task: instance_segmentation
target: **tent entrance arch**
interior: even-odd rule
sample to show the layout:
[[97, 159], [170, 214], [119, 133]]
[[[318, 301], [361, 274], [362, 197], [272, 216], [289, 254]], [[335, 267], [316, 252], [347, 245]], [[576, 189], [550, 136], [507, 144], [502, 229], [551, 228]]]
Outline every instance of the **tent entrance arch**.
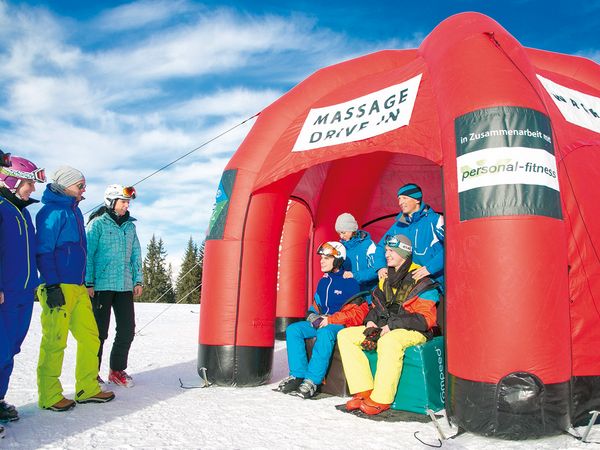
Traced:
[[[426, 202], [438, 211], [442, 212], [442, 168], [433, 162], [418, 156], [376, 150], [370, 153], [343, 159], [321, 163], [306, 170], [292, 192], [283, 227], [278, 268], [276, 338], [284, 339], [285, 326], [304, 317], [318, 281], [322, 277], [318, 258], [314, 257], [317, 247], [324, 241], [339, 239], [334, 227], [337, 216], [344, 212], [350, 212], [365, 231], [369, 232], [376, 243], [392, 223], [398, 212], [396, 192], [398, 187], [409, 182], [415, 182], [422, 187]], [[362, 183], [366, 178], [369, 184]]]

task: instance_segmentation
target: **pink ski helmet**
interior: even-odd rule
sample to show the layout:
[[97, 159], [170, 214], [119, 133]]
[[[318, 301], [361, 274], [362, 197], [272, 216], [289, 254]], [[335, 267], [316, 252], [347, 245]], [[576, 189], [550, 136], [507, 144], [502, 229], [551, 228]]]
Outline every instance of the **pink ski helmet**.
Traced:
[[12, 156], [11, 160], [13, 164], [9, 167], [0, 167], [0, 179], [9, 190], [14, 193], [18, 188], [22, 180], [30, 180], [36, 182], [46, 182], [45, 170], [43, 168], [39, 168], [32, 162], [24, 158], [16, 156]]

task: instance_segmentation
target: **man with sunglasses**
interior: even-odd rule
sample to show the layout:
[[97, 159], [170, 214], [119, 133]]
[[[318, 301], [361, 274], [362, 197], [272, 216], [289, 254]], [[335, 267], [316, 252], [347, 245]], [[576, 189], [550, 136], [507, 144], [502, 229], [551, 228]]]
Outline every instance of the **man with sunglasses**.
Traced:
[[136, 233], [135, 220], [128, 211], [131, 200], [136, 198], [135, 188], [114, 184], [107, 187], [104, 196], [104, 205], [90, 215], [87, 227], [87, 260], [86, 283], [89, 295], [92, 299], [93, 308], [99, 331], [100, 345], [98, 356], [100, 366], [102, 361], [103, 345], [108, 336], [112, 308], [115, 313], [116, 333], [110, 356], [110, 366], [108, 381], [122, 387], [133, 387], [133, 381], [126, 371], [129, 351], [134, 338], [135, 328], [134, 299], [142, 295], [142, 268], [141, 247]]
[[[341, 268], [346, 256], [346, 250], [340, 242], [331, 241], [323, 243], [316, 252], [320, 257], [320, 265], [323, 276], [319, 282], [310, 308], [307, 313], [306, 320], [290, 324], [286, 330], [287, 353], [290, 375], [279, 384], [277, 390], [307, 399], [316, 395], [318, 386], [322, 383], [328, 369], [335, 345], [337, 333], [346, 326], [353, 326], [361, 324], [368, 311], [368, 303], [361, 297], [355, 295], [359, 293], [359, 283], [353, 278], [344, 278]], [[312, 358], [308, 360], [305, 344], [307, 338], [316, 338], [312, 352]]]
[[[86, 237], [82, 212], [78, 206], [86, 189], [85, 178], [81, 172], [69, 166], [62, 166], [53, 174], [53, 182], [47, 186], [42, 198], [43, 206], [36, 215], [37, 237], [37, 262], [43, 283], [37, 291], [42, 309], [41, 321], [42, 327], [42, 339], [37, 373], [38, 381], [39, 407], [55, 411], [66, 411], [74, 407], [76, 403], [103, 403], [114, 399], [114, 392], [103, 392], [98, 382], [98, 357], [99, 343], [98, 330], [85, 284], [86, 262]], [[60, 378], [69, 329], [77, 342], [75, 401], [64, 397]]]
[[[433, 329], [437, 322], [437, 304], [439, 300], [438, 284], [427, 276], [416, 279], [415, 274], [420, 267], [413, 262], [413, 248], [410, 239], [403, 235], [386, 236], [385, 243], [385, 255], [388, 271], [387, 277], [381, 279], [372, 294], [372, 308], [364, 320], [364, 325], [343, 330], [338, 335], [338, 343], [349, 390], [354, 397], [346, 403], [346, 410], [351, 411], [359, 409], [367, 415], [376, 415], [390, 408], [396, 393], [403, 365], [404, 352], [408, 347], [424, 343], [434, 335]], [[364, 350], [377, 351], [377, 367], [374, 377], [371, 373], [370, 365]]]
[[444, 283], [444, 249], [443, 244], [445, 236], [445, 228], [443, 216], [436, 212], [428, 205], [423, 202], [423, 196], [421, 188], [413, 182], [400, 187], [397, 193], [398, 201], [401, 211], [397, 216], [394, 223], [378, 243], [375, 255], [375, 266], [380, 279], [387, 276], [387, 268], [385, 254], [385, 237], [401, 234], [407, 236], [412, 243], [414, 262], [421, 266], [413, 275], [417, 280], [429, 275], [443, 287]]
[[[34, 293], [39, 283], [37, 275], [35, 233], [31, 217], [26, 207], [38, 201], [31, 198], [32, 193], [36, 190], [35, 182], [45, 182], [44, 169], [39, 169], [33, 162], [15, 155], [8, 165], [4, 164], [0, 168], [0, 250], [0, 314], [0, 422], [14, 421], [19, 419], [18, 412], [14, 406], [7, 403], [5, 397], [14, 365], [14, 356], [20, 352], [20, 348], [29, 328], [34, 300]], [[0, 153], [0, 157], [7, 154]]]

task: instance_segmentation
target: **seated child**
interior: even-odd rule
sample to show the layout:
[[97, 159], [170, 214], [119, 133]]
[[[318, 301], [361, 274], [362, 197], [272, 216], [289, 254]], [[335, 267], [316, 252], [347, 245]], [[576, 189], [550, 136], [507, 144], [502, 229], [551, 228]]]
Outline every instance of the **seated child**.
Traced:
[[[368, 311], [368, 305], [364, 299], [356, 295], [359, 291], [359, 286], [354, 278], [343, 278], [343, 273], [340, 269], [346, 256], [345, 248], [340, 242], [324, 242], [317, 251], [320, 256], [320, 263], [323, 276], [317, 286], [312, 305], [308, 310], [306, 320], [290, 324], [286, 330], [287, 352], [290, 376], [284, 379], [277, 388], [280, 392], [292, 394], [307, 399], [315, 395], [326, 374], [335, 345], [338, 332], [346, 326], [354, 326], [362, 323]], [[305, 344], [306, 338], [316, 338], [310, 361], [308, 359]]]

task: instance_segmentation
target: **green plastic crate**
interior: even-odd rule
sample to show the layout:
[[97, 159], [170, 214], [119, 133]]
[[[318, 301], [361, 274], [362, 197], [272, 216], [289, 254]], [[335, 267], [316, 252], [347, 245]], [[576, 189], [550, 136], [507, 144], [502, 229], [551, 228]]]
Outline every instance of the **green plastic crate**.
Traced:
[[[439, 336], [421, 345], [410, 347], [405, 352], [403, 367], [397, 391], [390, 409], [408, 411], [421, 414], [426, 414], [426, 410], [430, 409], [435, 412], [444, 408], [445, 386], [445, 377], [444, 342], [443, 337]], [[377, 361], [377, 354], [374, 350], [365, 352], [369, 360], [371, 371], [375, 373]]]

